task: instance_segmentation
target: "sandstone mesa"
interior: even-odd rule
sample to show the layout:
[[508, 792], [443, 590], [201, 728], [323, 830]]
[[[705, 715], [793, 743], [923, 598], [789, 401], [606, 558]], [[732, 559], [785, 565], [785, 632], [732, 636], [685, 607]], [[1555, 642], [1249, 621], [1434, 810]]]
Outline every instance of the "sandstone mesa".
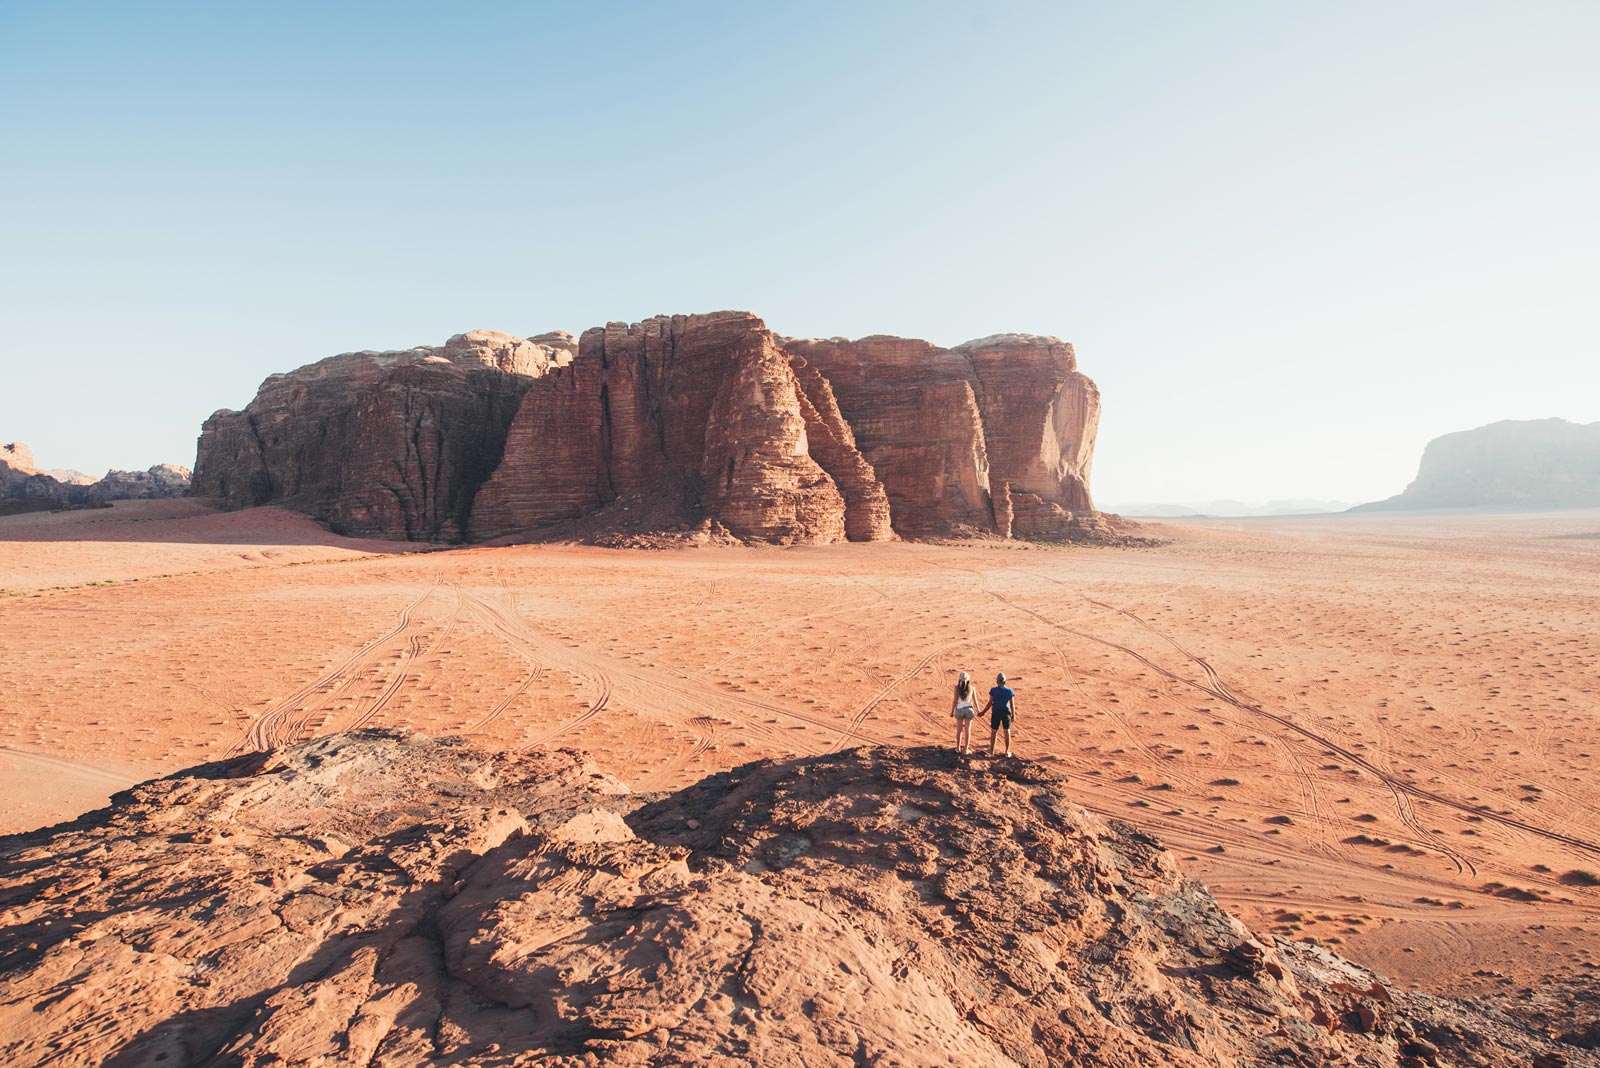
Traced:
[[1094, 510], [1088, 483], [1101, 401], [1093, 382], [1077, 370], [1072, 346], [1053, 338], [1003, 333], [944, 350], [924, 341], [878, 336], [856, 340], [783, 338], [746, 311], [669, 316], [526, 339], [485, 331], [458, 335], [441, 347], [343, 354], [267, 380], [244, 411], [219, 410], [201, 429], [192, 495], [218, 497], [234, 508], [276, 503], [306, 512], [343, 534], [448, 543], [522, 536], [572, 523], [594, 530], [718, 530], [742, 541], [787, 544], [979, 535], [1052, 540], [1111, 537], [1106, 519]]
[[1415, 480], [1399, 495], [1350, 509], [1356, 511], [1487, 508], [1525, 511], [1600, 507], [1600, 423], [1580, 424], [1557, 418], [1534, 420], [1506, 420], [1437, 437], [1426, 445]]

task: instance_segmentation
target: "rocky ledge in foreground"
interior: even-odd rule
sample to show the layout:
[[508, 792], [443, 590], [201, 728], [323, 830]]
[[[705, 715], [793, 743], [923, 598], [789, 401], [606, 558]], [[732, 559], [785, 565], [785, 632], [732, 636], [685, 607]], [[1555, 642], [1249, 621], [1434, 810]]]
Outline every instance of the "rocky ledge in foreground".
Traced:
[[0, 1061], [10, 1066], [75, 1065], [943, 1065], [1597, 1065], [1600, 1059], [1488, 1007], [1393, 990], [1374, 975], [1311, 945], [1254, 938], [1150, 838], [1067, 803], [1044, 768], [1024, 762], [960, 767], [942, 750], [860, 750], [791, 762], [750, 764], [667, 797], [639, 798], [571, 751], [529, 756], [487, 752], [462, 742], [366, 731], [194, 770], [137, 787], [73, 824], [0, 842]]

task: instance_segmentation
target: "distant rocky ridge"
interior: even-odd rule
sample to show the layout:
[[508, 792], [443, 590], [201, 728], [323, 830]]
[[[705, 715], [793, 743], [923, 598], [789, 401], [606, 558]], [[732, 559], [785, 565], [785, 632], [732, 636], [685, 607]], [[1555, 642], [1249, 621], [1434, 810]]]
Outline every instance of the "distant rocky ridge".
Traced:
[[662, 317], [525, 340], [484, 331], [457, 336], [440, 348], [344, 354], [267, 380], [247, 409], [213, 414], [201, 431], [192, 493], [240, 507], [275, 502], [307, 512], [341, 533], [439, 542], [480, 541], [571, 527], [593, 533], [641, 531], [717, 532], [739, 540], [785, 544], [981, 535], [1043, 540], [1116, 538], [1106, 519], [1094, 510], [1088, 484], [1100, 403], [1094, 383], [1077, 371], [1072, 347], [1054, 338], [1001, 334], [949, 349], [901, 338], [797, 339], [776, 335], [749, 312]]
[[1351, 508], [1351, 512], [1417, 509], [1470, 509], [1481, 508], [1527, 510], [1600, 507], [1600, 423], [1577, 424], [1558, 418], [1525, 421], [1507, 420], [1437, 438], [1426, 445], [1416, 479], [1400, 495]]
[[648, 1065], [823, 1066], [1169, 1068], [1299, 1066], [1593, 1068], [1594, 1000], [1587, 987], [1505, 1006], [1408, 992], [1311, 943], [1254, 936], [1146, 834], [1072, 805], [1045, 766], [1025, 761], [960, 762], [950, 750], [869, 749], [733, 768], [671, 795], [638, 797], [575, 752], [508, 753], [398, 732], [361, 731], [192, 769], [136, 787], [76, 822], [0, 841], [0, 1060], [10, 1068], [369, 1065], [375, 1068]]
[[102, 479], [94, 480], [75, 472], [37, 470], [31, 450], [21, 442], [0, 444], [0, 512], [101, 505], [117, 500], [185, 497], [190, 487], [190, 469], [161, 463], [144, 471], [110, 470]]

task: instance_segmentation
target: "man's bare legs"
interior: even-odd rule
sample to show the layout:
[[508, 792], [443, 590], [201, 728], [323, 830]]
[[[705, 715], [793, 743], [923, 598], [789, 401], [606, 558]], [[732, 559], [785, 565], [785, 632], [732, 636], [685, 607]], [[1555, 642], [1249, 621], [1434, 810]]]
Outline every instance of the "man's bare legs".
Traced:
[[989, 753], [991, 757], [995, 755], [995, 748], [997, 736], [1003, 734], [1005, 746], [1004, 757], [1011, 757], [1011, 731], [1009, 727], [991, 728], [991, 737], [989, 745]]

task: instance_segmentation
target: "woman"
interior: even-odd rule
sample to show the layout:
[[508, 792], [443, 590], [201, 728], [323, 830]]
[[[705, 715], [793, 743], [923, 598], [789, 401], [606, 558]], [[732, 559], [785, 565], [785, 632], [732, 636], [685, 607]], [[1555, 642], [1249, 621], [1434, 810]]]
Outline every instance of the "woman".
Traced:
[[976, 692], [967, 672], [962, 671], [955, 686], [952, 704], [951, 715], [957, 722], [956, 744], [960, 755], [967, 755], [970, 748], [970, 729], [976, 714]]

